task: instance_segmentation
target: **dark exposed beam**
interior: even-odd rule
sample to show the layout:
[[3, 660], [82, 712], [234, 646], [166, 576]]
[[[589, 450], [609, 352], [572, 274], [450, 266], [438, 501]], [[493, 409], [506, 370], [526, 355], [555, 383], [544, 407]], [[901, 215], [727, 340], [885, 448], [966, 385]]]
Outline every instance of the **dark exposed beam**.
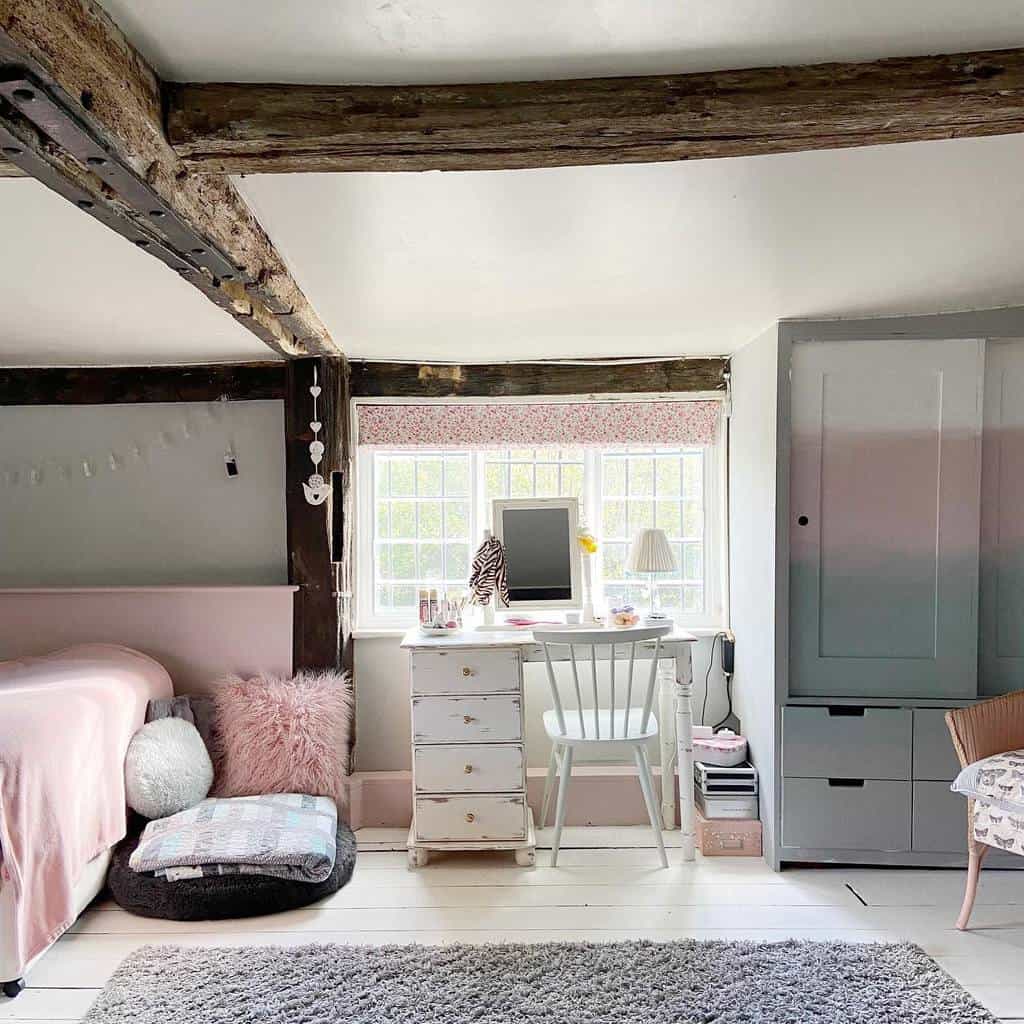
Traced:
[[340, 352], [250, 209], [227, 178], [202, 178], [190, 173], [171, 149], [164, 134], [161, 81], [94, 0], [0, 0], [0, 155], [179, 272], [273, 349], [284, 355]]
[[518, 397], [592, 394], [698, 392], [725, 390], [728, 361], [722, 358], [691, 358], [616, 364], [600, 363], [567, 364], [538, 362], [526, 363], [454, 365], [387, 362], [354, 362], [350, 364], [352, 395], [358, 397]]
[[1024, 49], [1012, 49], [945, 56], [915, 56], [864, 62], [718, 71], [685, 75], [441, 86], [334, 86], [210, 83], [167, 86], [167, 126], [171, 144], [189, 167], [211, 173], [337, 171], [475, 170], [662, 161], [778, 153], [1024, 132]]
[[[293, 635], [293, 669], [336, 669], [345, 662], [350, 631], [348, 617], [349, 602], [341, 602], [342, 585], [350, 572], [351, 549], [333, 556], [345, 559], [346, 565], [338, 566], [332, 561], [331, 532], [332, 515], [342, 515], [346, 499], [341, 495], [332, 495], [320, 506], [307, 503], [302, 484], [314, 472], [308, 445], [318, 436], [326, 448], [318, 471], [329, 482], [334, 470], [343, 470], [348, 481], [348, 435], [346, 423], [348, 414], [347, 371], [344, 358], [325, 358], [288, 361], [285, 408], [287, 545], [289, 553], [289, 582], [298, 586], [294, 602]], [[309, 390], [314, 380], [314, 368], [321, 391], [318, 400], [318, 418], [322, 426], [316, 436], [311, 429], [312, 399]]]
[[148, 403], [283, 399], [285, 395], [285, 362], [273, 362], [132, 367], [16, 368], [0, 369], [0, 406], [27, 405]]
[[26, 173], [16, 165], [4, 160], [0, 159], [0, 178], [6, 178], [25, 177]]

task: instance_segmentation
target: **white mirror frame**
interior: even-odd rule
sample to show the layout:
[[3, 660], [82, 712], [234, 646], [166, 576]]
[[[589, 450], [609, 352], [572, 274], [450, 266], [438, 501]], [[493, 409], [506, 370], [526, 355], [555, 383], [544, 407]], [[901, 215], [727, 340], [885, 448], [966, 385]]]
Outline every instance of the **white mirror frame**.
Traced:
[[510, 609], [530, 610], [552, 608], [581, 609], [583, 604], [581, 549], [578, 542], [579, 524], [579, 501], [575, 498], [529, 498], [525, 499], [493, 499], [491, 505], [492, 530], [495, 536], [504, 543], [502, 524], [502, 512], [506, 509], [565, 509], [568, 514], [570, 530], [570, 564], [572, 597], [566, 600], [535, 601], [521, 602], [513, 600], [510, 605]]

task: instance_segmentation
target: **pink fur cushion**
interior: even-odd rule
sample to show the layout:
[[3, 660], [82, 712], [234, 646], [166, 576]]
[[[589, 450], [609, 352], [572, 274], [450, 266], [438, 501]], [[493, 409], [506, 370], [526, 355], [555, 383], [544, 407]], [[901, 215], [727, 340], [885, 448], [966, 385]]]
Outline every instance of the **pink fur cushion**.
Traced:
[[216, 754], [214, 761], [217, 768], [213, 796], [228, 797], [290, 792], [332, 797], [341, 811], [344, 806], [354, 702], [347, 672], [301, 673], [292, 680], [272, 676], [243, 679], [234, 675], [220, 682], [214, 696], [217, 723]]

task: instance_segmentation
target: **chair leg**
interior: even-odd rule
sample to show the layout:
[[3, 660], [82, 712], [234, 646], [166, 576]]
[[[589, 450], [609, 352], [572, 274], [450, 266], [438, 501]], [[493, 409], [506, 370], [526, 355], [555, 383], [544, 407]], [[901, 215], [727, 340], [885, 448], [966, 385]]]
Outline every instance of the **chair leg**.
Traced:
[[975, 842], [972, 838], [970, 842], [969, 861], [964, 898], [961, 910], [955, 926], [960, 930], [966, 930], [973, 909], [982, 863], [989, 849], [986, 845]]
[[562, 753], [561, 762], [561, 769], [557, 799], [554, 832], [552, 846], [551, 867], [557, 866], [561, 835], [566, 813], [566, 801], [571, 773], [573, 757], [572, 747], [565, 747]]
[[550, 803], [559, 766], [558, 746], [553, 743], [546, 777], [541, 811], [539, 823], [539, 827], [545, 827], [547, 823]]
[[646, 753], [642, 746], [636, 745], [634, 749], [634, 756], [637, 764], [640, 783], [645, 802], [654, 832], [662, 867], [669, 867], [663, 840], [659, 811], [654, 795], [653, 782]]

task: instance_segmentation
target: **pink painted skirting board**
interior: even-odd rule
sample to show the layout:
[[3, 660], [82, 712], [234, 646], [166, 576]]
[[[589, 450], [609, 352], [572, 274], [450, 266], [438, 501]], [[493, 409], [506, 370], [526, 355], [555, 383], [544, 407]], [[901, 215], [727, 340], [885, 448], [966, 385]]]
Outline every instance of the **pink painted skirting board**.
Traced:
[[[603, 765], [574, 768], [568, 799], [566, 825], [617, 826], [650, 824], [635, 768], [627, 766]], [[355, 772], [349, 782], [350, 819], [353, 828], [380, 827], [409, 828], [412, 816], [412, 780], [410, 771]], [[539, 819], [546, 771], [530, 770], [528, 777], [528, 796], [535, 818]]]
[[268, 672], [290, 675], [292, 666], [292, 586], [145, 587], [0, 589], [0, 660], [40, 655], [83, 642], [111, 642], [135, 648], [153, 657], [168, 669], [178, 693], [208, 693], [216, 680], [226, 674]]

